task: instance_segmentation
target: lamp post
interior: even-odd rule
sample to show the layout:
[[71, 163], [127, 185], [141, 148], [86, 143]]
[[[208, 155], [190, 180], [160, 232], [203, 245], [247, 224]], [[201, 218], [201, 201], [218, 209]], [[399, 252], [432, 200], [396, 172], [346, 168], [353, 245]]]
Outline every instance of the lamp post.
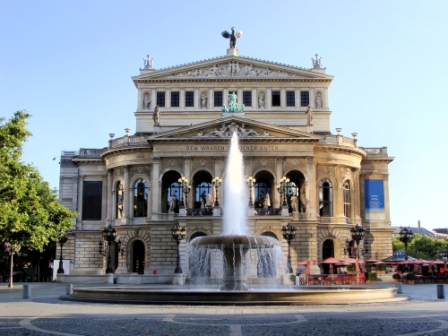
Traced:
[[171, 230], [172, 237], [177, 243], [177, 262], [175, 272], [175, 274], [181, 274], [182, 270], [180, 266], [180, 250], [179, 252], [180, 241], [184, 239], [186, 235], [186, 232], [185, 227], [181, 227], [179, 223], [177, 226], [173, 226]]
[[279, 191], [280, 195], [283, 200], [282, 203], [282, 207], [286, 207], [287, 206], [286, 197], [286, 193], [287, 183], [291, 182], [290, 181], [290, 179], [284, 176], [280, 179], [278, 186], [277, 184], [277, 190]]
[[65, 235], [60, 235], [59, 243], [60, 245], [60, 254], [59, 263], [59, 267], [57, 271], [57, 274], [64, 274], [63, 262], [63, 258], [62, 253], [63, 245], [67, 242], [68, 238], [67, 234], [63, 234]]
[[[188, 208], [187, 197], [188, 194], [191, 190], [191, 185], [188, 184], [189, 181], [188, 180], [186, 177], [182, 176], [182, 177], [178, 179], [178, 183], [181, 184], [182, 192], [183, 192], [180, 205], [181, 207], [183, 206], [186, 208]], [[184, 200], [185, 197], [185, 202]]]
[[[116, 230], [111, 226], [113, 225], [110, 225], [100, 230], [103, 236], [103, 240], [107, 242], [108, 245], [107, 262], [106, 274], [112, 274], [113, 270], [111, 264], [111, 244], [116, 238], [117, 234]], [[100, 247], [100, 253], [103, 253], [102, 249]], [[100, 242], [101, 246], [103, 245]]]
[[253, 207], [252, 196], [252, 189], [256, 180], [256, 179], [251, 176], [247, 178], [246, 181], [249, 187], [249, 202], [248, 206], [251, 207]]
[[410, 228], [411, 227], [407, 228], [405, 227], [400, 229], [399, 236], [400, 234], [399, 240], [404, 243], [405, 247], [405, 260], [408, 260], [407, 247], [409, 242], [413, 239], [414, 235], [414, 234]]
[[288, 246], [288, 252], [287, 263], [288, 271], [289, 273], [293, 273], [292, 267], [291, 264], [290, 245], [291, 240], [293, 240], [295, 238], [296, 234], [296, 227], [293, 226], [288, 223], [287, 225], [282, 227], [282, 230], [283, 238], [287, 240]]
[[[359, 283], [359, 262], [360, 252], [363, 254], [367, 252], [369, 251], [366, 249], [362, 249], [364, 250], [360, 251], [359, 246], [361, 241], [362, 241], [366, 242], [364, 238], [365, 229], [361, 226], [357, 224], [350, 229], [352, 239], [356, 244], [356, 263], [358, 268], [356, 271], [357, 283]], [[349, 241], [347, 240], [346, 244]], [[348, 250], [348, 245], [347, 248]]]
[[440, 256], [444, 262], [444, 272], [446, 277], [448, 277], [447, 267], [448, 253], [448, 248], [447, 250], [443, 250], [440, 252]]
[[219, 207], [218, 196], [218, 188], [222, 182], [222, 179], [217, 176], [213, 179], [212, 180], [212, 184], [214, 185], [215, 189], [215, 193], [216, 199], [215, 197], [215, 202], [214, 206], [217, 207]]

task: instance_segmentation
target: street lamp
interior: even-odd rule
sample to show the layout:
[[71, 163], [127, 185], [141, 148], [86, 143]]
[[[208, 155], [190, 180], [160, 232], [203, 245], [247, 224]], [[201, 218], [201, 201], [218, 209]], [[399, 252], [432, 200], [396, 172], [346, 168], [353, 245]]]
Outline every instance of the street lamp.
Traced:
[[215, 197], [215, 202], [214, 206], [217, 207], [219, 207], [218, 196], [218, 188], [222, 182], [222, 179], [217, 176], [213, 179], [212, 180], [212, 184], [214, 185], [215, 189], [215, 193], [216, 199]]
[[279, 192], [282, 199], [283, 199], [282, 206], [283, 207], [287, 206], [286, 197], [286, 189], [287, 185], [290, 181], [290, 179], [284, 176], [280, 179], [278, 186], [277, 184], [277, 189]]
[[287, 263], [288, 271], [289, 273], [293, 273], [292, 267], [291, 264], [290, 245], [291, 240], [293, 240], [295, 238], [296, 234], [296, 227], [293, 226], [288, 223], [287, 225], [282, 227], [282, 230], [283, 238], [287, 240], [288, 244], [288, 252]]
[[[350, 229], [350, 231], [352, 239], [356, 244], [356, 261], [359, 266], [358, 261], [360, 256], [360, 252], [363, 254], [367, 252], [369, 251], [365, 249], [364, 248], [361, 252], [359, 248], [360, 242], [364, 240], [366, 244], [366, 240], [364, 239], [365, 229], [361, 226], [357, 224]], [[357, 269], [357, 279], [357, 283], [359, 283], [359, 269]], [[350, 246], [347, 246], [347, 250], [348, 248]], [[347, 239], [346, 244], [347, 242], [349, 243]]]
[[185, 227], [181, 227], [178, 223], [177, 226], [173, 226], [171, 230], [172, 232], [172, 238], [177, 241], [177, 263], [175, 271], [175, 274], [181, 274], [182, 270], [180, 266], [180, 253], [179, 249], [180, 241], [184, 239], [186, 235], [186, 232]]
[[256, 179], [251, 176], [247, 178], [246, 181], [249, 187], [249, 202], [248, 206], [251, 207], [253, 207], [252, 196], [252, 189], [256, 180]]
[[[103, 240], [107, 242], [108, 244], [108, 252], [107, 263], [106, 274], [112, 274], [113, 270], [111, 264], [111, 244], [116, 238], [117, 234], [116, 230], [111, 226], [113, 225], [108, 225], [110, 226], [101, 229], [102, 237], [103, 235]], [[103, 253], [102, 249], [100, 249], [100, 253]]]
[[405, 260], [408, 260], [407, 247], [409, 242], [413, 239], [414, 235], [414, 234], [410, 228], [411, 227], [407, 228], [405, 227], [400, 229], [399, 236], [400, 234], [399, 240], [404, 243], [405, 247]]
[[63, 258], [62, 253], [63, 245], [67, 242], [68, 238], [67, 234], [62, 235], [64, 236], [60, 235], [59, 243], [60, 245], [60, 252], [59, 267], [57, 271], [57, 274], [64, 274], [63, 263]]
[[[188, 184], [188, 180], [186, 177], [182, 176], [182, 177], [178, 179], [178, 183], [182, 185], [181, 186], [183, 192], [180, 204], [181, 207], [184, 206], [187, 208], [188, 208], [187, 197], [188, 194], [191, 190], [191, 185]], [[184, 200], [185, 197], [185, 202]]]

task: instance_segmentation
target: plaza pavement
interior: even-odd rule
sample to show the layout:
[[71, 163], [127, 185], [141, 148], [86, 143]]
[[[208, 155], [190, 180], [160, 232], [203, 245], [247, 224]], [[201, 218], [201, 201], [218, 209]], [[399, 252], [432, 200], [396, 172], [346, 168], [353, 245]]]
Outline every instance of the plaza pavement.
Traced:
[[[66, 285], [59, 283], [31, 283], [31, 299], [22, 299], [22, 283], [15, 284], [13, 289], [8, 288], [6, 283], [0, 283], [0, 335], [149, 335], [190, 336], [194, 335], [219, 336], [245, 336], [348, 335], [352, 336], [363, 335], [448, 335], [448, 299], [437, 299], [436, 284], [418, 285], [403, 285], [403, 294], [410, 296], [410, 301], [388, 303], [320, 306], [216, 306], [144, 305], [102, 304], [72, 302], [58, 300], [59, 295], [65, 295]], [[383, 284], [378, 286], [390, 287], [395, 284]], [[175, 287], [154, 285], [150, 288], [167, 287]], [[445, 295], [448, 296], [448, 285], [445, 285]], [[100, 287], [118, 285], [95, 285]], [[82, 288], [87, 285], [74, 285]]]

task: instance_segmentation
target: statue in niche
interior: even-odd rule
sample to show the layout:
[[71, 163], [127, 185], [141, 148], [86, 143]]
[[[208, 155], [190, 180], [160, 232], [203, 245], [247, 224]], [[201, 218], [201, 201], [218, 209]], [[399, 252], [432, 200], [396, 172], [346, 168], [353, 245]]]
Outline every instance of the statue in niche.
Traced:
[[144, 63], [144, 69], [153, 69], [153, 59], [149, 57], [151, 56], [149, 55], [147, 55], [147, 59], [143, 59]]
[[151, 100], [148, 94], [146, 93], [143, 99], [143, 109], [150, 109]]
[[201, 208], [205, 208], [205, 207], [207, 204], [207, 198], [206, 193], [207, 192], [203, 191], [200, 196], [201, 200]]
[[207, 106], [207, 96], [204, 92], [201, 96], [201, 108], [206, 108]]
[[154, 125], [160, 125], [160, 109], [158, 105], [157, 104], [154, 110], [153, 117]]
[[229, 38], [230, 40], [230, 48], [235, 48], [236, 46], [236, 39], [241, 37], [242, 35], [242, 31], [239, 31], [235, 33], [235, 29], [233, 26], [231, 29], [231, 33], [224, 31], [222, 32], [222, 36], [225, 38]]
[[306, 209], [306, 184], [304, 181], [300, 189], [300, 213], [305, 213]]
[[307, 108], [306, 112], [305, 112], [307, 115], [307, 124], [305, 125], [310, 126], [312, 125], [313, 116], [313, 112], [310, 105]]
[[266, 193], [265, 201], [264, 204], [264, 208], [269, 208], [271, 205], [270, 197], [269, 193]]
[[323, 103], [322, 94], [321, 92], [317, 92], [315, 100], [315, 108], [318, 109], [322, 109], [323, 107]]
[[176, 195], [172, 194], [171, 195], [169, 206], [168, 212], [171, 213], [173, 213], [176, 207], [177, 201]]
[[298, 197], [294, 194], [293, 194], [290, 199], [290, 202], [293, 214], [295, 211], [295, 213], [299, 212]]
[[259, 97], [258, 98], [258, 107], [261, 108], [265, 108], [265, 100], [264, 93], [260, 93]]

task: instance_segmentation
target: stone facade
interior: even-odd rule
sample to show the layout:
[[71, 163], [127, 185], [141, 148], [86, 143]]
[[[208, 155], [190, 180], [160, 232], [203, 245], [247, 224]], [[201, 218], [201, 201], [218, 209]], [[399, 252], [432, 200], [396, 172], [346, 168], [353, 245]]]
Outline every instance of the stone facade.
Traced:
[[[172, 275], [176, 264], [177, 244], [171, 237], [171, 228], [178, 224], [186, 227], [187, 237], [180, 244], [181, 266], [188, 275], [188, 242], [196, 236], [220, 234], [222, 225], [222, 212], [232, 211], [223, 203], [223, 187], [215, 188], [212, 182], [213, 177], [225, 178], [225, 166], [232, 132], [240, 135], [240, 147], [245, 160], [245, 175], [257, 179], [250, 195], [253, 205], [249, 207], [248, 232], [276, 237], [287, 253], [287, 242], [282, 238], [281, 227], [289, 223], [297, 227], [297, 236], [291, 243], [291, 256], [293, 263], [305, 259], [315, 260], [318, 264], [325, 256], [344, 257], [346, 242], [351, 240], [350, 230], [356, 223], [366, 228], [365, 258], [384, 258], [392, 254], [392, 234], [388, 193], [388, 164], [394, 160], [388, 156], [386, 147], [360, 148], [355, 133], [348, 137], [330, 132], [330, 111], [328, 93], [333, 77], [326, 74], [325, 68], [307, 69], [238, 56], [231, 55], [160, 70], [145, 68], [132, 79], [137, 89], [136, 132], [115, 138], [113, 133], [105, 149], [82, 148], [77, 151], [63, 151], [61, 159], [60, 188], [60, 202], [71, 210], [80, 212], [68, 242], [64, 247], [64, 255], [71, 260], [71, 274], [104, 274], [108, 258], [99, 252], [102, 239], [100, 229], [111, 224], [117, 231], [121, 245], [111, 243], [111, 262], [116, 274]], [[192, 189], [187, 195], [186, 206], [169, 211], [170, 194], [181, 200], [183, 192], [176, 184], [179, 177], [187, 177]], [[237, 95], [237, 104], [245, 104], [244, 111], [230, 113], [223, 108], [231, 91]], [[290, 199], [293, 194], [299, 197], [299, 213], [292, 213]], [[276, 188], [283, 176], [291, 179], [285, 190]], [[200, 193], [208, 194], [206, 203], [201, 202]], [[157, 118], [154, 114], [155, 105], [159, 106]], [[220, 206], [213, 206], [217, 199]], [[282, 207], [284, 197], [287, 205]]]

